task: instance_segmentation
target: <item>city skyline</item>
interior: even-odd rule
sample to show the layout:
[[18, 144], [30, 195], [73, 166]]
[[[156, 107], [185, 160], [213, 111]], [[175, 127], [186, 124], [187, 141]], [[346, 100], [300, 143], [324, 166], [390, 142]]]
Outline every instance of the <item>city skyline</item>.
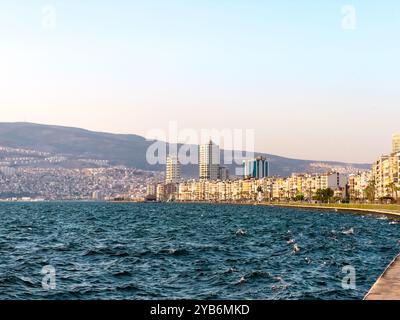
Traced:
[[[314, 200], [328, 203], [332, 200], [337, 203], [347, 203], [360, 201], [372, 203], [376, 201], [398, 202], [400, 189], [400, 152], [399, 135], [393, 133], [392, 140], [393, 149], [391, 154], [381, 156], [372, 164], [370, 169], [349, 174], [343, 174], [331, 168], [324, 173], [311, 174], [304, 172], [292, 172], [289, 177], [269, 176], [269, 164], [266, 158], [261, 156], [243, 161], [243, 170], [241, 178], [237, 176], [233, 179], [225, 179], [218, 175], [219, 159], [219, 148], [211, 140], [207, 143], [199, 146], [200, 151], [199, 172], [198, 180], [190, 179], [172, 182], [167, 179], [166, 183], [150, 184], [146, 201], [171, 201], [190, 202], [194, 201], [219, 202], [239, 202], [257, 201], [261, 203], [264, 200], [271, 201], [306, 201], [311, 204]], [[171, 176], [171, 164], [167, 162], [166, 169], [166, 177]]]
[[386, 0], [378, 3], [353, 2], [355, 17], [353, 28], [346, 25], [346, 17], [352, 12], [339, 1], [315, 4], [309, 0], [299, 3], [250, 1], [185, 3], [178, 1], [144, 3], [137, 1], [114, 4], [66, 1], [53, 1], [48, 6], [40, 2], [4, 1], [0, 17], [1, 50], [3, 58], [0, 62], [0, 84], [3, 89], [0, 102], [3, 107], [2, 121], [10, 122], [21, 121], [86, 128], [91, 130], [146, 135], [147, 131], [155, 128], [166, 129], [169, 121], [177, 121], [181, 126], [198, 130], [205, 128], [226, 128], [253, 129], [257, 132], [256, 150], [294, 158], [364, 163], [374, 161], [376, 154], [385, 154], [390, 148], [387, 137], [398, 131], [399, 105], [400, 100], [398, 87], [400, 72], [397, 60], [400, 50], [396, 40], [400, 22], [398, 2]]

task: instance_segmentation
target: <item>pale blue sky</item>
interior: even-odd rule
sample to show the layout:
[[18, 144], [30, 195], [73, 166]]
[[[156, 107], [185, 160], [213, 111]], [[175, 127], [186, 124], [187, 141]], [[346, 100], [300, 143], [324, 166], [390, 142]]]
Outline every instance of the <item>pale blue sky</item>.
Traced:
[[[332, 0], [310, 1], [258, 1], [252, 0], [150, 1], [49, 0], [45, 1], [1, 0], [0, 7], [0, 90], [1, 121], [26, 121], [76, 126], [105, 131], [144, 134], [150, 129], [167, 127], [169, 121], [176, 120], [181, 128], [255, 128], [257, 150], [287, 156], [307, 159], [370, 162], [383, 153], [389, 152], [391, 134], [400, 129], [400, 1], [340, 1]], [[356, 10], [356, 30], [342, 29], [342, 6], [351, 4]], [[45, 24], [49, 7], [55, 9], [55, 26]]]

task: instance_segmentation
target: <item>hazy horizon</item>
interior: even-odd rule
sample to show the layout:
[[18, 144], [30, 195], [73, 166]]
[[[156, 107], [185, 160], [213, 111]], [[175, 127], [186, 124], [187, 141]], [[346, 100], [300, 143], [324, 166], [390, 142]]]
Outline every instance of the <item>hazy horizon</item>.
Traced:
[[257, 151], [297, 159], [337, 161], [356, 163], [371, 163], [382, 154], [390, 153], [392, 133], [400, 131], [400, 91], [398, 87], [400, 80], [400, 45], [397, 40], [400, 32], [400, 3], [390, 0], [373, 3], [350, 1], [355, 13], [354, 25], [347, 28], [343, 21], [349, 14], [342, 1], [292, 3], [288, 1], [204, 1], [196, 3], [175, 0], [146, 3], [138, 1], [116, 1], [112, 4], [96, 1], [15, 1], [4, 1], [0, 6], [0, 48], [2, 55], [0, 62], [0, 104], [2, 108], [1, 122], [26, 122], [75, 127], [104, 132], [145, 135], [148, 130], [156, 128], [167, 130], [169, 121], [176, 121], [181, 129], [255, 129]]

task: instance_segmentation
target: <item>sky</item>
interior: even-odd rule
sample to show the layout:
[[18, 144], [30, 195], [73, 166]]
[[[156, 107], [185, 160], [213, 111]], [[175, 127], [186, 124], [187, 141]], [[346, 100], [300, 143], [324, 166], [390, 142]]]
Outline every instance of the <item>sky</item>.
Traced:
[[153, 129], [167, 130], [172, 120], [181, 129], [249, 129], [255, 132], [255, 150], [262, 152], [301, 159], [330, 160], [366, 163], [391, 150], [391, 134], [400, 130], [400, 2], [396, 0], [373, 1], [369, 0], [274, 1], [240, 0], [152, 0], [146, 1], [58, 0], [0, 0], [0, 122], [30, 122], [80, 127], [92, 130], [145, 135]]

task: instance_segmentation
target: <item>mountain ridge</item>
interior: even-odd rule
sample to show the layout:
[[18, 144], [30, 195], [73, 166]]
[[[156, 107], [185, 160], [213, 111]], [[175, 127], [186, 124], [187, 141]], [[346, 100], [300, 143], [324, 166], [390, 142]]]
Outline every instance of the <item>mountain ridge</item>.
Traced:
[[[146, 152], [148, 148], [156, 140], [146, 140], [143, 136], [132, 134], [122, 134], [93, 131], [75, 127], [41, 124], [25, 122], [0, 122], [0, 146], [12, 148], [22, 148], [66, 156], [73, 160], [84, 158], [109, 161], [110, 165], [121, 165], [144, 170], [157, 171], [164, 170], [164, 165], [150, 165], [146, 160]], [[265, 153], [256, 152], [256, 156], [262, 155], [269, 159], [272, 175], [287, 176], [294, 172], [323, 172], [330, 168], [344, 170], [365, 170], [370, 168], [370, 164], [348, 163], [336, 161], [303, 160], [284, 157]], [[185, 165], [182, 169], [184, 175], [192, 177], [197, 176], [197, 165]], [[232, 174], [235, 169], [235, 165], [227, 165]]]

